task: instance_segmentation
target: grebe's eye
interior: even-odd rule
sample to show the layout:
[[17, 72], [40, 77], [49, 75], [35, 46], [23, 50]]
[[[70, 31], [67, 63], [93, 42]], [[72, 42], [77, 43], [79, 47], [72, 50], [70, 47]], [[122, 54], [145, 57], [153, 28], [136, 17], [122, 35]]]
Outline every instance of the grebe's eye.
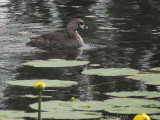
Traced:
[[85, 29], [85, 26], [83, 22], [79, 22], [78, 24], [80, 29]]
[[77, 23], [80, 25], [84, 25], [84, 23], [82, 22]]

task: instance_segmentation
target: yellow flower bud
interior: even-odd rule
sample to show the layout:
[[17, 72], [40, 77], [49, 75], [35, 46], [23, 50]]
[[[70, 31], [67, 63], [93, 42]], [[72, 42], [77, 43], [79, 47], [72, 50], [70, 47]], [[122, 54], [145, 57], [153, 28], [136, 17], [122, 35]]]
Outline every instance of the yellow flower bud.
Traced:
[[147, 115], [144, 113], [141, 115], [140, 114], [135, 116], [133, 120], [151, 120], [151, 118]]
[[34, 85], [34, 89], [39, 90], [44, 90], [46, 88], [46, 84], [41, 81], [39, 82]]

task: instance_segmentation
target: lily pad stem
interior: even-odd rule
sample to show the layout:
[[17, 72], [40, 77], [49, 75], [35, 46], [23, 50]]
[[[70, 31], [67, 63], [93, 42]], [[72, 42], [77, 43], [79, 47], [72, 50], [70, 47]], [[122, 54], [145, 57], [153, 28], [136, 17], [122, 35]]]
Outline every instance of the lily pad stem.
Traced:
[[42, 95], [42, 90], [39, 90], [39, 94], [38, 103], [39, 101], [38, 108], [38, 120], [41, 120], [41, 107]]

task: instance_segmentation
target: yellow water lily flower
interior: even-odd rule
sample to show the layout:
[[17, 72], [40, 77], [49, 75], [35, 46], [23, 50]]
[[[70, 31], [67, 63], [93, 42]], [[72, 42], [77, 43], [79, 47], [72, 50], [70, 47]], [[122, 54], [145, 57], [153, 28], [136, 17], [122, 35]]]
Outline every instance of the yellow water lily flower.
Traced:
[[147, 115], [144, 113], [143, 114], [139, 115], [141, 114], [135, 116], [133, 120], [151, 120], [151, 118]]
[[44, 90], [46, 88], [46, 84], [41, 81], [37, 83], [34, 85], [34, 88], [37, 90]]

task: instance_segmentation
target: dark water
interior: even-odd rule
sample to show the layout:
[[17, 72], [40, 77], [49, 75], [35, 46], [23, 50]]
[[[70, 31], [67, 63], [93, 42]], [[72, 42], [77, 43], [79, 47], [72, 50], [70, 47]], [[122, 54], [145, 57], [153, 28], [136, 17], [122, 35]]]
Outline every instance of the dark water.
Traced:
[[[151, 68], [160, 66], [160, 44], [159, 40], [160, 36], [160, 2], [157, 0], [64, 0], [6, 0], [1, 0], [0, 3], [0, 81], [4, 81], [18, 79], [43, 79], [41, 78], [50, 79], [57, 79], [79, 81], [79, 86], [64, 89], [62, 88], [51, 94], [53, 96], [52, 100], [68, 100], [73, 96], [83, 101], [90, 100], [104, 100], [108, 98], [103, 93], [117, 91], [133, 91], [137, 90], [144, 91], [157, 91], [156, 86], [148, 86], [136, 81], [126, 80], [122, 77], [108, 77], [90, 76], [82, 75], [81, 72], [85, 69], [89, 68], [89, 66], [68, 68], [50, 69], [43, 69], [24, 67], [21, 64], [31, 60], [55, 58], [71, 59], [86, 60], [93, 64], [100, 64], [102, 68], [131, 68], [146, 71]], [[89, 28], [88, 30], [82, 31], [79, 32], [83, 38], [87, 46], [79, 50], [51, 51], [46, 51], [41, 49], [30, 47], [25, 45], [31, 37], [37, 36], [43, 33], [54, 31], [65, 31], [65, 27], [68, 21], [75, 16], [84, 20]], [[9, 86], [0, 83], [0, 109], [32, 111], [28, 106], [28, 105], [37, 101], [36, 99], [25, 98], [21, 95], [28, 94], [35, 94], [32, 88], [28, 88]], [[101, 30], [100, 27], [119, 28], [114, 30]], [[105, 83], [109, 82], [108, 84], [96, 85], [95, 84]], [[92, 18], [86, 17], [84, 16], [97, 16]]]

